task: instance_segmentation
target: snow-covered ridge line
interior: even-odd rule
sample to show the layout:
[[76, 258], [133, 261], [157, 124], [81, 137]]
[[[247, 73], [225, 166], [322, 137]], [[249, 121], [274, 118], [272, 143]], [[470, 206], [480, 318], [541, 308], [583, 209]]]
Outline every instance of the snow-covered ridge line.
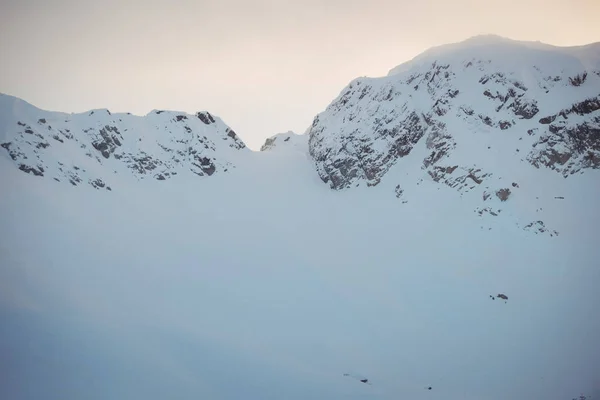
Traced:
[[459, 42], [441, 45], [430, 48], [412, 59], [393, 68], [389, 71], [388, 76], [405, 72], [412, 68], [435, 61], [442, 62], [447, 58], [468, 60], [472, 58], [494, 58], [499, 59], [504, 57], [506, 51], [513, 53], [518, 52], [528, 60], [539, 56], [546, 57], [553, 55], [567, 56], [578, 60], [585, 69], [597, 65], [600, 60], [600, 42], [576, 46], [557, 46], [535, 41], [525, 41], [515, 40], [491, 34], [472, 37]]
[[128, 113], [112, 113], [106, 109], [91, 110], [84, 113], [70, 114], [41, 110], [24, 101], [11, 96], [0, 94], [0, 146], [5, 150], [1, 154], [9, 157], [20, 170], [39, 176], [48, 176], [59, 182], [66, 182], [76, 186], [83, 183], [88, 183], [97, 188], [112, 189], [110, 183], [118, 179], [150, 179], [165, 180], [177, 174], [190, 172], [202, 177], [223, 173], [236, 166], [237, 153], [250, 151], [236, 133], [219, 118], [206, 111], [198, 112], [194, 115], [173, 111], [153, 110], [145, 116], [135, 116]]

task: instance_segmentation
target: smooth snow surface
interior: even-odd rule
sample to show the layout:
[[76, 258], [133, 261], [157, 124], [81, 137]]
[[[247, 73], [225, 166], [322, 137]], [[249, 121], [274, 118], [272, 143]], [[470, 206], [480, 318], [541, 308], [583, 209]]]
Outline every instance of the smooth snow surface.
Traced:
[[[135, 185], [111, 192], [62, 185], [22, 173], [3, 157], [0, 164], [1, 289], [0, 357], [3, 373], [0, 398], [13, 399], [398, 399], [571, 399], [581, 393], [598, 396], [600, 363], [598, 300], [598, 213], [583, 215], [598, 198], [598, 188], [591, 185], [581, 197], [543, 203], [563, 219], [561, 236], [536, 235], [516, 228], [509, 218], [495, 220], [492, 230], [482, 229], [472, 210], [452, 191], [428, 181], [419, 186], [418, 200], [405, 205], [375, 188], [345, 192], [330, 191], [317, 177], [305, 156], [262, 151], [233, 173], [207, 180], [171, 180], [151, 185]], [[343, 376], [345, 372], [369, 378], [372, 387]], [[488, 296], [506, 293], [508, 302]]]

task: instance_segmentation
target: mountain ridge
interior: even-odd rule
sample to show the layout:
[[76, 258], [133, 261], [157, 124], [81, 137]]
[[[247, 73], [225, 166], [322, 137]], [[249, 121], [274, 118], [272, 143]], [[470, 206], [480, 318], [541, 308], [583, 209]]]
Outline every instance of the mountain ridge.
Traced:
[[[481, 168], [489, 159], [475, 154], [488, 152], [496, 132], [503, 132], [502, 149], [509, 143], [514, 149], [493, 157], [515, 158], [512, 163], [526, 163], [536, 168], [550, 168], [566, 177], [587, 169], [597, 169], [600, 164], [600, 43], [565, 47], [513, 40], [494, 35], [479, 35], [460, 42], [434, 47], [391, 70], [387, 76], [353, 79], [300, 136], [290, 131], [267, 138], [260, 151], [292, 151], [308, 154], [319, 177], [333, 189], [346, 189], [358, 185], [376, 186], [394, 165], [411, 153], [415, 147], [425, 146], [421, 168], [425, 175], [412, 177], [416, 180], [426, 178], [455, 187], [463, 187], [471, 181], [479, 186], [486, 172]], [[50, 175], [55, 179], [76, 185], [86, 180], [94, 187], [97, 180], [106, 186], [107, 176], [119, 170], [138, 180], [151, 176], [158, 180], [169, 179], [184, 170], [205, 177], [227, 172], [243, 162], [237, 153], [253, 153], [229, 126], [206, 110], [192, 114], [168, 110], [153, 110], [142, 117], [100, 109], [70, 114], [42, 110], [16, 97], [0, 94], [0, 144], [17, 167], [36, 176]], [[75, 153], [85, 154], [85, 165], [64, 166]], [[452, 157], [470, 150], [473, 160], [454, 162]], [[79, 147], [61, 155], [59, 150], [66, 140]], [[469, 150], [462, 143], [480, 142], [481, 148]], [[114, 158], [124, 161], [125, 169], [115, 168]], [[472, 132], [460, 140], [454, 132]]]
[[179, 173], [191, 172], [198, 176], [211, 176], [216, 173], [222, 173], [236, 167], [234, 162], [235, 152], [250, 151], [233, 130], [222, 122], [220, 118], [206, 111], [200, 111], [193, 115], [174, 111], [154, 110], [144, 116], [135, 116], [128, 113], [112, 113], [106, 108], [71, 114], [45, 111], [15, 97], [0, 94], [0, 116], [3, 128], [0, 137], [0, 145], [8, 156], [22, 171], [42, 177], [48, 175], [58, 182], [65, 181], [75, 186], [85, 181], [96, 188], [111, 189], [110, 182], [112, 173], [139, 180], [150, 177], [160, 180], [168, 179]]

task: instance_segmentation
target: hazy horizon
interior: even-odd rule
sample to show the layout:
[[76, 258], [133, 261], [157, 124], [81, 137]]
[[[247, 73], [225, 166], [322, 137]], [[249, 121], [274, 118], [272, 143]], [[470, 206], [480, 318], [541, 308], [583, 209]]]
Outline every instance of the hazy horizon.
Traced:
[[0, 46], [4, 61], [0, 67], [0, 92], [21, 98], [42, 109], [65, 112], [81, 112], [98, 108], [143, 115], [154, 109], [168, 109], [192, 113], [207, 109], [233, 128], [250, 148], [257, 150], [268, 136], [291, 130], [301, 134], [351, 80], [361, 76], [381, 76], [397, 65], [409, 60], [429, 48], [483, 34], [493, 34], [517, 40], [538, 41], [559, 46], [582, 45], [600, 41], [600, 29], [594, 16], [600, 14], [600, 3], [590, 0], [568, 2], [550, 1], [490, 1], [485, 3], [428, 1], [418, 2], [376, 0], [366, 3], [355, 0], [319, 2], [315, 0], [191, 1], [183, 0], [166, 3], [150, 0], [92, 2], [67, 0], [0, 0], [2, 8]]

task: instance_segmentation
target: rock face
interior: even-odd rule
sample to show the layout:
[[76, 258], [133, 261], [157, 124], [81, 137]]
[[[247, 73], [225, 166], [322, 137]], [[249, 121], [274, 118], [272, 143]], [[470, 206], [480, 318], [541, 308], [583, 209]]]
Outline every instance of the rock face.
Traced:
[[111, 190], [110, 182], [116, 174], [121, 177], [125, 175], [138, 180], [149, 179], [166, 180], [180, 173], [191, 172], [198, 176], [207, 177], [226, 172], [235, 166], [237, 154], [249, 151], [233, 130], [216, 117], [207, 112], [199, 112], [193, 115], [169, 111], [153, 111], [143, 117], [126, 114], [112, 114], [107, 110], [95, 110], [80, 114], [70, 114], [46, 112], [12, 96], [0, 95], [0, 145], [5, 153], [21, 171], [41, 177], [50, 177], [59, 182], [67, 182], [73, 185], [88, 184], [97, 189]]
[[407, 63], [393, 69], [388, 76], [381, 78], [359, 78], [350, 83], [326, 109], [316, 117], [307, 132], [309, 136], [309, 150], [321, 179], [333, 189], [340, 190], [362, 185], [371, 186], [378, 185], [391, 168], [404, 159], [419, 156], [423, 171], [432, 179], [462, 191], [472, 190], [498, 171], [490, 169], [489, 157], [498, 157], [500, 163], [524, 162], [534, 168], [549, 168], [566, 177], [583, 170], [600, 168], [600, 43], [574, 48], [560, 48], [536, 43], [518, 42], [496, 37], [474, 37], [462, 43], [435, 48]]

